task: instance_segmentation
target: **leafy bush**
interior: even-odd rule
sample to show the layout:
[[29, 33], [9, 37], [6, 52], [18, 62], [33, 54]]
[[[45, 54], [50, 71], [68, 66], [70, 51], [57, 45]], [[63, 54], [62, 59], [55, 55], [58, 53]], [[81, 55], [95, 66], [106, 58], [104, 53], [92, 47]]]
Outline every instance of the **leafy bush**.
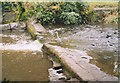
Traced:
[[[13, 6], [12, 9], [16, 14], [17, 15], [16, 18], [17, 20], [22, 21], [26, 21], [34, 15], [35, 18], [36, 16], [37, 22], [39, 22], [43, 24], [49, 24], [60, 23], [60, 22], [65, 24], [67, 25], [71, 24], [75, 24], [84, 23], [84, 21], [86, 21], [88, 14], [86, 11], [88, 7], [86, 4], [87, 3], [79, 2], [43, 2], [38, 4], [38, 3], [33, 6], [33, 3], [32, 5], [28, 3], [17, 2], [17, 3], [4, 3], [4, 7], [9, 8], [10, 6], [11, 5]], [[9, 7], [7, 5], [9, 4]]]
[[22, 20], [20, 21], [27, 21], [29, 17], [28, 14], [28, 12], [24, 12], [26, 13], [23, 13], [20, 19]]
[[30, 4], [26, 4], [22, 2], [17, 2], [16, 5], [17, 3], [17, 8], [14, 10], [18, 12], [16, 12], [17, 16], [17, 20], [22, 21], [26, 21], [30, 18], [35, 14], [35, 11], [33, 6], [30, 2]]
[[67, 25], [71, 24], [75, 24], [84, 23], [82, 22], [86, 21], [88, 13], [86, 11], [88, 7], [88, 6], [84, 4], [86, 3], [81, 2], [51, 2], [47, 3], [43, 3], [39, 4], [36, 8], [36, 15], [37, 21], [43, 24], [52, 24], [61, 22]]
[[45, 5], [44, 7], [44, 4], [39, 4], [36, 9], [36, 14], [37, 22], [39, 22], [43, 24], [51, 24], [55, 23], [54, 11], [51, 11], [48, 6], [47, 9]]
[[62, 14], [61, 12], [60, 18], [64, 24], [68, 25], [69, 24], [77, 24], [81, 22], [81, 18], [78, 13], [72, 12], [63, 12]]
[[76, 12], [77, 10], [76, 4], [73, 2], [66, 2], [60, 5], [61, 9], [61, 12]]
[[2, 4], [2, 8], [3, 12], [6, 11], [11, 11], [12, 9], [12, 2], [3, 2]]
[[42, 23], [43, 24], [51, 24], [55, 23], [54, 13], [53, 12], [49, 12], [43, 11], [45, 12], [38, 12], [36, 16], [37, 17], [37, 21]]

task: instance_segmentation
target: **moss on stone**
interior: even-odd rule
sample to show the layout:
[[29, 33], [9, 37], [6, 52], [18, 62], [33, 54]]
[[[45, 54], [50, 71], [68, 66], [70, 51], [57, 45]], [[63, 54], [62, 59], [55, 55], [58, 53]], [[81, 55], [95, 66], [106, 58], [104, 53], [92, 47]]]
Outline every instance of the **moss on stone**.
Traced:
[[33, 39], [36, 39], [36, 35], [35, 32], [36, 34], [35, 29], [30, 23], [27, 23], [27, 27], [28, 25], [27, 29], [28, 31], [31, 35]]
[[64, 74], [68, 77], [66, 78], [70, 78], [74, 77], [80, 80], [81, 80], [81, 77], [80, 79], [78, 75], [77, 77], [77, 74], [73, 72], [73, 70], [63, 61], [65, 60], [62, 60], [59, 56], [58, 58], [59, 54], [59, 53], [53, 49], [51, 48], [49, 48], [45, 45], [43, 45], [42, 49], [43, 53], [44, 53], [49, 56], [52, 57], [53, 60], [60, 63], [61, 65], [62, 63], [63, 69]]

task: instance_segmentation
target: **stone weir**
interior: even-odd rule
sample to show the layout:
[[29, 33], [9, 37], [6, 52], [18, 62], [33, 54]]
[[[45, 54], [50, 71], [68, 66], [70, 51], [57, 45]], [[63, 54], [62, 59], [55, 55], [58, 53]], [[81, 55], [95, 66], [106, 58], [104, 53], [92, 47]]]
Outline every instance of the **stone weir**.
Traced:
[[46, 31], [47, 32], [45, 28], [39, 23], [37, 23], [34, 21], [29, 21], [27, 24], [27, 29], [28, 31], [34, 39], [38, 39], [40, 36], [45, 35]]
[[[86, 52], [78, 50], [73, 49], [63, 48], [59, 46], [49, 45], [51, 44], [46, 43], [44, 44], [43, 44], [42, 48], [43, 52], [47, 52], [49, 56], [49, 53], [53, 55], [58, 58], [67, 70], [74, 75], [79, 79], [83, 81], [118, 81], [118, 78], [107, 74], [104, 72], [99, 69], [101, 68], [99, 68], [94, 65], [89, 63], [89, 60], [92, 59], [90, 56], [88, 56]], [[28, 25], [27, 30], [28, 28], [28, 33], [29, 31], [32, 36], [33, 37], [37, 39], [37, 36], [42, 35], [44, 33], [45, 35], [46, 31], [42, 25], [34, 22], [29, 22]]]
[[42, 48], [51, 54], [51, 53], [58, 58], [59, 58], [59, 59], [64, 66], [65, 64], [65, 66], [70, 72], [74, 73], [77, 78], [83, 81], [118, 81], [118, 78], [113, 76], [108, 75], [104, 72], [99, 69], [101, 68], [99, 68], [94, 65], [89, 63], [89, 60], [92, 58], [86, 54], [86, 52], [78, 50], [71, 49], [65, 48], [63, 48], [59, 46], [55, 46], [48, 44], [44, 44]]

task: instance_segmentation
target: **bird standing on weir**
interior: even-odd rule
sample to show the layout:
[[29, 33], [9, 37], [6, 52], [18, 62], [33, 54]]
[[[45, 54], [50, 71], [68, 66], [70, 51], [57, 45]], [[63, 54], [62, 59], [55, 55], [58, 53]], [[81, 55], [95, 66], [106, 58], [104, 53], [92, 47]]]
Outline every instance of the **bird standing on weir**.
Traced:
[[58, 35], [58, 32], [55, 32], [57, 38], [55, 40], [60, 44], [62, 42]]

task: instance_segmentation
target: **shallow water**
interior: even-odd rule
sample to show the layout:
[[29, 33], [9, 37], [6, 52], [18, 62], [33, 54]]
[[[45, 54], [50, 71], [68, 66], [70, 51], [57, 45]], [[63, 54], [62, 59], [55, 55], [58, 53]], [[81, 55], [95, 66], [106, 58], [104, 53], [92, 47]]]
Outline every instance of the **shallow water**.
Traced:
[[39, 44], [38, 41], [33, 41], [28, 33], [23, 30], [17, 30], [12, 32], [8, 31], [3, 31], [2, 35], [1, 33], [0, 36], [2, 37], [2, 41], [0, 45], [0, 51], [2, 54], [2, 77], [3, 81], [6, 77], [7, 80], [14, 81], [47, 81], [49, 80], [48, 76], [48, 69], [52, 67], [52, 63], [49, 61], [47, 56], [42, 54], [41, 48], [42, 44]]
[[50, 62], [48, 61], [47, 56], [43, 56], [40, 52], [24, 51], [26, 52], [22, 51], [18, 51], [7, 50], [3, 51], [2, 51], [3, 53], [2, 54], [3, 72], [2, 70], [3, 74], [2, 75], [3, 79], [5, 78], [12, 81], [46, 81], [50, 80], [48, 78], [49, 75], [48, 74], [48, 68], [52, 67], [51, 66]]
[[[93, 64], [94, 64], [100, 68], [102, 68], [100, 69], [108, 74], [118, 76], [118, 62], [117, 64], [118, 58], [118, 26], [116, 25], [106, 25], [100, 24], [102, 25], [87, 25], [69, 26], [63, 26], [57, 25], [53, 26], [45, 26], [45, 28], [47, 27], [48, 29], [49, 30], [49, 28], [53, 30], [48, 31], [50, 32], [50, 33], [52, 37], [49, 38], [52, 38], [53, 36], [53, 39], [51, 39], [51, 44], [55, 45], [59, 45], [65, 48], [70, 48], [80, 50], [86, 51], [88, 54], [89, 55], [93, 57], [93, 59], [89, 62]], [[58, 32], [59, 39], [61, 39], [61, 42], [56, 41], [57, 38], [55, 32]]]

